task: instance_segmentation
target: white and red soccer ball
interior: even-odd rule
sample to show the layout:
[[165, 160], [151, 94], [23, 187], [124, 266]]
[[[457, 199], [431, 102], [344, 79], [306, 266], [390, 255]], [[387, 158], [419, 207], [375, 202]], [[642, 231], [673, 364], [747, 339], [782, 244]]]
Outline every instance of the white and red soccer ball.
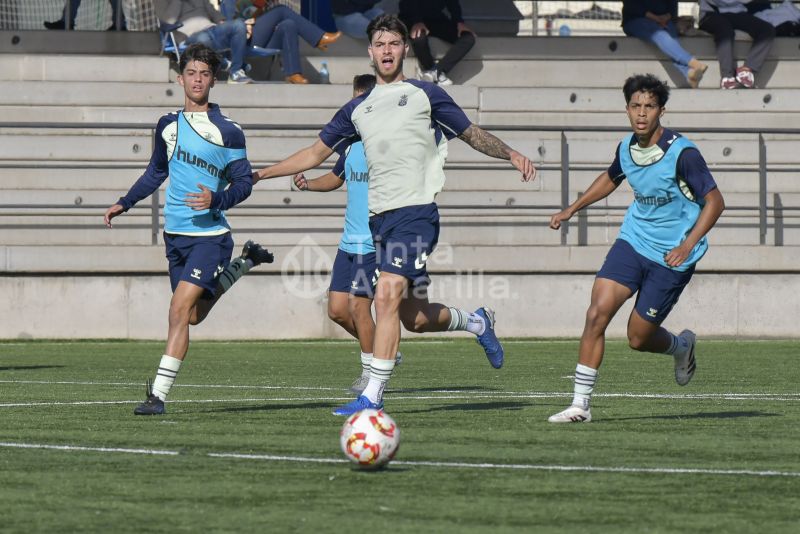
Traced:
[[342, 450], [347, 458], [363, 469], [378, 469], [386, 465], [395, 455], [399, 447], [400, 431], [395, 421], [382, 410], [366, 409], [351, 415], [344, 424], [340, 434], [340, 442]]

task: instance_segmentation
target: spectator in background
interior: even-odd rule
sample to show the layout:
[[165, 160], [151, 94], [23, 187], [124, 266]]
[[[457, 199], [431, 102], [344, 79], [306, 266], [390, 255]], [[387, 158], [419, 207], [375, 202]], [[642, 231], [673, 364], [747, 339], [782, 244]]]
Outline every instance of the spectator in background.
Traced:
[[[418, 79], [435, 82], [441, 85], [452, 85], [451, 81], [446, 74], [466, 55], [476, 42], [476, 35], [464, 23], [461, 7], [458, 0], [399, 0], [399, 16], [409, 29], [412, 47], [419, 65]], [[429, 36], [436, 37], [453, 44], [441, 60], [435, 62], [430, 49]], [[443, 13], [446, 8], [449, 14]]]
[[[714, 38], [720, 68], [721, 80], [720, 85], [721, 89], [753, 88], [755, 84], [754, 75], [762, 68], [775, 37], [775, 30], [773, 26], [749, 13], [744, 0], [700, 0], [700, 17], [699, 28], [711, 34]], [[734, 52], [735, 29], [743, 31], [751, 36], [753, 41], [744, 64], [738, 68]]]
[[[299, 49], [299, 37], [312, 46], [324, 50], [341, 36], [341, 32], [328, 33], [289, 7], [271, 2], [262, 3], [264, 7], [248, 14], [254, 19], [250, 41], [252, 45], [264, 48], [281, 49], [282, 67], [286, 82], [294, 84], [309, 84], [308, 80], [303, 76]], [[222, 0], [222, 10], [224, 15], [231, 19], [241, 16], [241, 0]]]
[[244, 62], [247, 49], [247, 28], [243, 20], [225, 20], [222, 14], [207, 0], [154, 0], [154, 5], [157, 18], [162, 22], [170, 24], [181, 23], [180, 33], [186, 36], [185, 44], [202, 43], [219, 53], [226, 50], [230, 50], [231, 60], [230, 72], [227, 83], [238, 84], [252, 83], [252, 79], [248, 77], [244, 69]]
[[370, 21], [376, 17], [383, 14], [384, 10], [376, 5], [381, 0], [331, 0], [331, 6], [334, 22], [339, 30], [352, 37], [359, 39], [367, 39], [366, 29]]
[[624, 33], [655, 45], [665, 54], [671, 58], [675, 67], [681, 72], [692, 88], [698, 87], [703, 75], [708, 67], [694, 57], [682, 47], [678, 41], [678, 31], [673, 21], [677, 19], [678, 5], [678, 0], [623, 0], [622, 15], [622, 25]]
[[[112, 10], [112, 25], [106, 30], [112, 31], [117, 29], [116, 24], [119, 15], [121, 22], [121, 30], [126, 30], [126, 25], [124, 12], [120, 13], [120, 5], [122, 0], [109, 0]], [[68, 0], [69, 10], [70, 30], [74, 29], [78, 10], [81, 4], [81, 0]], [[50, 30], [63, 30], [66, 28], [65, 15], [62, 15], [61, 19], [51, 22], [44, 22], [44, 26]]]

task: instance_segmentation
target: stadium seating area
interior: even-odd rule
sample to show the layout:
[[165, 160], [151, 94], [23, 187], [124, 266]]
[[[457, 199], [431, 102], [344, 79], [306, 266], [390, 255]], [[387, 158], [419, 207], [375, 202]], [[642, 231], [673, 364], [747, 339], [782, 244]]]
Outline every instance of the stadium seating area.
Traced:
[[[628, 199], [623, 193], [573, 222], [567, 235], [547, 229], [548, 218], [562, 202], [563, 168], [568, 161], [568, 199], [574, 199], [611, 160], [618, 140], [628, 130], [620, 84], [632, 72], [649, 72], [674, 79], [669, 62], [638, 40], [623, 37], [531, 38], [485, 37], [451, 75], [458, 85], [447, 89], [476, 123], [489, 129], [536, 161], [541, 173], [534, 184], [522, 184], [511, 167], [478, 154], [459, 141], [450, 143], [445, 192], [439, 197], [443, 215], [442, 242], [452, 248], [446, 262], [431, 264], [441, 272], [476, 270], [499, 272], [594, 272], [615, 235]], [[128, 188], [149, 160], [154, 122], [163, 112], [180, 107], [182, 99], [167, 58], [158, 56], [156, 34], [151, 42], [138, 35], [133, 55], [27, 53], [0, 46], [0, 113], [0, 216], [2, 263], [5, 272], [139, 272], [159, 275], [164, 269], [160, 230], [156, 229], [151, 203], [145, 201], [109, 231], [101, 224], [102, 211]], [[700, 146], [725, 194], [729, 209], [711, 237], [715, 247], [699, 268], [709, 271], [795, 271], [800, 234], [797, 218], [800, 198], [797, 149], [800, 133], [793, 131], [800, 104], [794, 93], [800, 73], [797, 39], [780, 39], [759, 82], [766, 89], [718, 91], [713, 46], [709, 39], [689, 38], [686, 47], [712, 65], [700, 90], [674, 89], [664, 123], [686, 133]], [[312, 81], [322, 58], [328, 61], [333, 85], [290, 86], [269, 81], [244, 87], [218, 84], [212, 97], [247, 130], [249, 157], [257, 167], [273, 162], [312, 142], [318, 130], [349, 96], [352, 76], [370, 70], [363, 43], [345, 38], [326, 54], [305, 48], [305, 71]], [[287, 178], [259, 185], [250, 199], [230, 214], [238, 242], [251, 237], [277, 247], [279, 257], [309, 238], [332, 255], [339, 236], [345, 193], [313, 194], [292, 191]], [[33, 253], [39, 245], [52, 245], [60, 252], [43, 264]], [[269, 79], [268, 65], [255, 64], [253, 69], [261, 79]], [[36, 49], [39, 32], [30, 32], [25, 44]], [[414, 76], [413, 61], [407, 62], [407, 76]], [[112, 257], [105, 245], [116, 245]]]

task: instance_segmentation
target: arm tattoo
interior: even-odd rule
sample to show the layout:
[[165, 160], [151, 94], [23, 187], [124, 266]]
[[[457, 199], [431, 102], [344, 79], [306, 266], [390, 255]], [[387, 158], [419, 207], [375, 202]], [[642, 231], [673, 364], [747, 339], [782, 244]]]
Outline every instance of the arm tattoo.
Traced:
[[459, 137], [474, 149], [487, 155], [496, 158], [509, 160], [512, 149], [501, 140], [477, 126], [471, 124]]

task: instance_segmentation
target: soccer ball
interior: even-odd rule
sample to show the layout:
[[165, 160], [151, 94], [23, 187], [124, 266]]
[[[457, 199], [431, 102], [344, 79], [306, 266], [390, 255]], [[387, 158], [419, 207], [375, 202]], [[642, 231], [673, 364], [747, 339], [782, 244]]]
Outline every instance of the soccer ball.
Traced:
[[379, 469], [386, 465], [396, 454], [399, 447], [400, 430], [394, 420], [382, 410], [366, 409], [351, 415], [344, 424], [340, 434], [340, 442], [342, 450], [346, 457], [363, 469]]

